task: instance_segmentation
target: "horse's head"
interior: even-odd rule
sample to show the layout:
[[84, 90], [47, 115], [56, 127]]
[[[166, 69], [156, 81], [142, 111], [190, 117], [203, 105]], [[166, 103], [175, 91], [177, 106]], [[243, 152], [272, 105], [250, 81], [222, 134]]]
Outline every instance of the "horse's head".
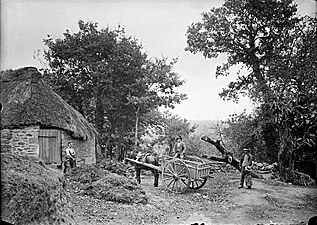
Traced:
[[[137, 153], [139, 152], [133, 151], [129, 151], [128, 153], [127, 151], [126, 158], [128, 158], [136, 160], [137, 158]], [[131, 163], [131, 162], [125, 159], [124, 158], [124, 163], [127, 164], [127, 163]]]
[[134, 159], [138, 158], [137, 157], [138, 152], [133, 150], [133, 151], [128, 152], [127, 154], [127, 158]]

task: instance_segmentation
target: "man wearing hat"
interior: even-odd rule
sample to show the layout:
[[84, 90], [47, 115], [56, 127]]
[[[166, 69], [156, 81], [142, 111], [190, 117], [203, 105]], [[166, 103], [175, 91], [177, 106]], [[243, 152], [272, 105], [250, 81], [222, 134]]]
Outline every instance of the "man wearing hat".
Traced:
[[64, 174], [71, 169], [75, 167], [76, 167], [76, 160], [75, 156], [76, 154], [71, 141], [69, 141], [68, 144], [67, 148], [65, 150], [66, 154], [65, 159], [66, 159], [64, 163]]
[[182, 141], [182, 137], [180, 136], [179, 135], [176, 139], [176, 142], [174, 146], [174, 158], [183, 158], [185, 153], [186, 147], [185, 143]]
[[[246, 168], [252, 166], [252, 160], [251, 149], [247, 148], [244, 148], [243, 151], [242, 157], [241, 157], [239, 165], [241, 169], [241, 177], [240, 184], [239, 188], [243, 188], [244, 184], [244, 180], [246, 173]], [[251, 180], [249, 184], [247, 184], [248, 188], [251, 188]]]

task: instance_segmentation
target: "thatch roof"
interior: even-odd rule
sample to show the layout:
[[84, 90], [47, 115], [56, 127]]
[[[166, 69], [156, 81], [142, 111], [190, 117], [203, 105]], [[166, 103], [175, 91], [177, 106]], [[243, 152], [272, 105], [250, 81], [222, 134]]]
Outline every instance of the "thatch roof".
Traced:
[[90, 139], [96, 132], [95, 128], [76, 110], [62, 99], [59, 95], [55, 93], [47, 83], [43, 80], [41, 75], [35, 67], [27, 67], [12, 71], [0, 72], [1, 83], [0, 100], [3, 106], [3, 110], [1, 113], [1, 129], [6, 128], [12, 128], [23, 127], [33, 125], [39, 125], [48, 128], [59, 128], [69, 132], [74, 138]]

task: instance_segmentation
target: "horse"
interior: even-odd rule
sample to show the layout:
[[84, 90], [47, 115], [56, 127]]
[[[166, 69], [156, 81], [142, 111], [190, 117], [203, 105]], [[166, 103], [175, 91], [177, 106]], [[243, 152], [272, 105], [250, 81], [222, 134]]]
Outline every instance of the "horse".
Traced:
[[[137, 153], [134, 151], [133, 151], [128, 155], [128, 159], [129, 158], [142, 162], [153, 165], [158, 166], [160, 165], [158, 159], [155, 155], [151, 154], [143, 154]], [[140, 178], [141, 171], [142, 169], [147, 170], [151, 170], [151, 171], [154, 176], [154, 187], [158, 187], [159, 173], [160, 172], [156, 169], [151, 168], [129, 161], [131, 165], [132, 165], [135, 167], [136, 175], [136, 179], [138, 184], [142, 183], [141, 182], [141, 176]]]

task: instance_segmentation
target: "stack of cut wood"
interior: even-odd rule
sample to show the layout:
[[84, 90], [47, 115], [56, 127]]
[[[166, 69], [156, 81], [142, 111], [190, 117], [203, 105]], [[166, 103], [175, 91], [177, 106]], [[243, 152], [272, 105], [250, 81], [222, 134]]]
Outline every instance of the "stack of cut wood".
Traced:
[[278, 163], [276, 162], [271, 164], [264, 162], [260, 163], [262, 162], [253, 162], [252, 168], [253, 166], [253, 168], [257, 173], [264, 174], [275, 172], [278, 170]]

